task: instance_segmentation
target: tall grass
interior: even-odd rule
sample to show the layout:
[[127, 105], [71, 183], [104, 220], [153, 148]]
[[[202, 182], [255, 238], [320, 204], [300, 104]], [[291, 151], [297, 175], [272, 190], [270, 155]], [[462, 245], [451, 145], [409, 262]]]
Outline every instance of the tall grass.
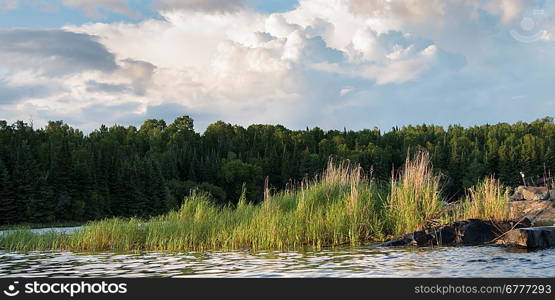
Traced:
[[498, 180], [492, 177], [487, 177], [474, 187], [470, 188], [467, 194], [458, 207], [456, 214], [456, 219], [467, 219], [471, 218], [493, 220], [507, 220], [511, 218], [511, 213], [508, 194], [508, 189], [501, 184]]
[[23, 251], [43, 250], [60, 249], [65, 248], [67, 243], [67, 237], [56, 232], [52, 231], [40, 234], [34, 233], [27, 229], [23, 229], [19, 230], [13, 230], [8, 233], [0, 234], [0, 249], [3, 248], [10, 250]]
[[393, 176], [391, 183], [391, 188], [389, 196], [389, 204], [388, 217], [392, 231], [395, 235], [399, 235], [421, 229], [430, 221], [436, 218], [440, 218], [443, 210], [443, 200], [441, 194], [440, 180], [439, 176], [434, 175], [430, 162], [429, 155], [427, 152], [417, 152], [411, 161], [408, 156], [401, 172], [398, 176]]
[[210, 249], [239, 249], [244, 248], [255, 249], [270, 248], [283, 249], [287, 248], [332, 246], [343, 244], [356, 244], [369, 239], [378, 237], [381, 230], [381, 220], [373, 216], [380, 214], [375, 206], [379, 201], [375, 199], [378, 195], [376, 186], [361, 176], [359, 168], [353, 168], [345, 164], [337, 166], [330, 164], [320, 180], [305, 180], [299, 190], [290, 190], [271, 195], [267, 189], [265, 201], [260, 205], [248, 204], [242, 198], [236, 208], [214, 206], [205, 194], [194, 194], [189, 197], [179, 211], [155, 218], [148, 222], [149, 232], [145, 245], [147, 249], [169, 249], [176, 250], [195, 249], [199, 250]]
[[[254, 249], [286, 249], [308, 247], [315, 248], [343, 245], [357, 245], [365, 242], [381, 240], [389, 236], [407, 233], [424, 227], [429, 221], [442, 216], [443, 207], [438, 176], [434, 175], [427, 153], [417, 153], [413, 159], [407, 159], [401, 173], [394, 177], [388, 188], [378, 184], [363, 174], [361, 168], [345, 163], [339, 164], [329, 163], [327, 169], [317, 178], [304, 180], [299, 187], [272, 194], [266, 185], [263, 203], [254, 205], [245, 201], [245, 189], [236, 206], [216, 206], [208, 194], [194, 192], [186, 198], [180, 209], [148, 220], [114, 218], [90, 223], [71, 235], [51, 233], [42, 235], [21, 231], [0, 235], [0, 247], [12, 250], [42, 250], [51, 249], [85, 251], [110, 251], [161, 250], [168, 251]], [[494, 216], [500, 218], [498, 207], [500, 193], [493, 193], [487, 182], [476, 188], [471, 197], [463, 206], [460, 215], [465, 217]]]

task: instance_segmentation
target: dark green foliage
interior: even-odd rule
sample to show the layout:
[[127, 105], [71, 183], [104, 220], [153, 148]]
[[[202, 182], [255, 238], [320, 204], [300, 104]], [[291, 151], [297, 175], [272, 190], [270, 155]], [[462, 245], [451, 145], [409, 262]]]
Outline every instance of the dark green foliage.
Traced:
[[204, 192], [211, 196], [215, 203], [220, 204], [226, 204], [226, 195], [225, 191], [221, 188], [215, 185], [205, 182], [200, 184], [193, 181], [181, 181], [173, 179], [168, 182], [168, 187], [171, 194], [173, 195], [176, 206], [180, 206], [182, 203], [184, 198], [190, 194], [195, 191], [200, 192]]
[[230, 198], [230, 201], [234, 201], [235, 205], [240, 198], [244, 186], [246, 188], [247, 196], [246, 194], [248, 200], [254, 200], [259, 195], [263, 185], [262, 169], [261, 167], [243, 162], [238, 159], [233, 159], [224, 163], [221, 170], [221, 174], [223, 177], [227, 189], [226, 191]]
[[220, 121], [210, 125], [203, 134], [195, 133], [191, 117], [182, 116], [169, 125], [163, 120], [148, 119], [139, 127], [103, 126], [88, 135], [60, 121], [51, 122], [43, 129], [35, 129], [21, 121], [11, 124], [0, 120], [0, 225], [27, 222], [37, 223], [94, 220], [112, 216], [133, 217], [145, 217], [161, 214], [182, 204], [183, 198], [196, 190], [208, 193], [214, 202], [221, 205], [236, 204], [245, 187], [248, 202], [257, 202], [263, 198], [264, 178], [268, 178], [269, 187], [278, 190], [297, 183], [305, 176], [313, 177], [324, 169], [330, 156], [337, 161], [350, 160], [378, 180], [385, 181], [390, 179], [392, 172], [402, 166], [406, 156], [419, 150], [429, 151], [435, 169], [442, 173], [444, 191], [451, 200], [464, 194], [465, 189], [475, 184], [484, 176], [493, 175], [505, 184], [513, 186], [522, 184], [521, 171], [525, 173], [528, 184], [533, 184], [541, 177], [548, 177], [555, 168], [555, 126], [551, 117], [528, 123], [485, 125], [465, 128], [456, 124], [447, 128], [430, 125], [409, 126], [384, 132], [377, 129], [356, 131], [340, 130], [325, 131], [319, 128], [300, 130], [290, 130], [280, 125], [252, 125], [246, 128]]
[[13, 186], [7, 169], [4, 164], [0, 158], [0, 216], [2, 216], [2, 225], [9, 224], [13, 224], [17, 222], [16, 207], [15, 196]]

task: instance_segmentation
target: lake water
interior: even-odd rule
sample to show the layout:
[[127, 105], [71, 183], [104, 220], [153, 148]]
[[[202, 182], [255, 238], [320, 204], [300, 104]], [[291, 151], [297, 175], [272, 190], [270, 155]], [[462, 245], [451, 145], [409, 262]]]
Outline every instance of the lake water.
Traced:
[[[34, 233], [41, 234], [51, 232], [70, 234], [82, 227], [78, 226], [76, 227], [68, 227], [48, 228], [30, 229], [30, 231]], [[8, 233], [14, 230], [3, 230], [5, 231], [0, 231], [0, 235]]]
[[42, 252], [20, 253], [0, 252], [0, 277], [20, 276], [25, 277], [201, 277], [555, 277], [555, 249], [528, 252], [491, 246], [477, 247], [450, 247], [410, 249], [364, 247], [352, 248], [330, 249], [318, 251], [262, 252], [240, 251], [228, 252], [152, 253], [111, 253], [91, 254], [67, 252]]

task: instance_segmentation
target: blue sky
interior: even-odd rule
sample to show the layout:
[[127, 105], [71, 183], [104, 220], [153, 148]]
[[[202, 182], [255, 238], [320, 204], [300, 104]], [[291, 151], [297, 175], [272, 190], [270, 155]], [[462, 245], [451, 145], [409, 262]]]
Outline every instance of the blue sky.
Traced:
[[394, 126], [425, 123], [474, 125], [487, 123], [527, 121], [555, 114], [555, 98], [551, 90], [555, 77], [555, 28], [553, 2], [514, 0], [419, 1], [309, 0], [289, 1], [276, 0], [0, 0], [0, 119], [32, 121], [40, 127], [50, 120], [61, 120], [90, 132], [101, 124], [139, 125], [146, 118], [161, 118], [169, 122], [184, 113], [194, 117], [197, 130], [201, 131], [209, 124], [218, 120], [244, 125], [259, 123], [281, 124], [293, 128], [309, 127], [362, 129], [376, 126], [386, 130]]
[[[89, 16], [82, 10], [75, 7], [64, 5], [62, 0], [51, 0], [40, 2], [33, 0], [20, 0], [15, 8], [11, 9], [0, 10], [0, 28], [57, 28], [66, 25], [81, 25], [86, 23], [98, 21], [110, 23], [117, 22], [124, 22], [135, 23], [150, 18], [161, 18], [151, 0], [131, 0], [127, 2], [131, 10], [139, 14], [133, 17], [100, 8], [103, 16], [95, 18]], [[252, 9], [262, 13], [275, 13], [287, 11], [295, 8], [299, 3], [295, 0], [249, 0], [245, 4]]]
[[64, 5], [61, 0], [55, 0], [45, 1], [38, 3], [32, 0], [20, 0], [15, 9], [10, 9], [0, 10], [0, 26], [3, 28], [57, 28], [68, 24], [79, 25], [89, 22], [97, 21], [108, 22], [137, 22], [145, 18], [152, 17], [156, 17], [157, 13], [152, 9], [150, 1], [142, 0], [134, 0], [129, 2], [131, 8], [141, 14], [141, 17], [135, 18], [105, 10], [102, 13], [102, 18], [92, 18], [86, 15], [84, 11], [74, 7]]

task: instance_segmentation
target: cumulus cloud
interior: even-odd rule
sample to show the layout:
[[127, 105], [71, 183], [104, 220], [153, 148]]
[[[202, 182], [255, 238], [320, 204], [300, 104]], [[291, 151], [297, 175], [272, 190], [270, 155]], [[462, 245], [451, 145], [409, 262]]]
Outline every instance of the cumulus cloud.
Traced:
[[27, 70], [49, 75], [56, 76], [85, 71], [89, 70], [112, 71], [116, 69], [113, 55], [91, 35], [74, 33], [61, 30], [44, 30], [24, 29], [0, 30], [0, 65], [11, 70]]
[[497, 14], [501, 16], [502, 22], [506, 24], [511, 22], [518, 18], [526, 8], [533, 5], [532, 1], [518, 0], [491, 0], [484, 3], [473, 4], [491, 13]]
[[155, 0], [155, 6], [160, 10], [180, 10], [195, 11], [211, 13], [223, 13], [236, 12], [245, 7], [245, 0]]
[[[42, 121], [46, 121], [49, 116], [72, 120], [88, 107], [96, 105], [121, 105], [132, 101], [138, 102], [149, 86], [155, 66], [146, 62], [130, 59], [119, 60], [91, 35], [59, 30], [13, 29], [11, 30], [0, 30], [0, 88], [0, 119], [9, 119], [14, 118], [27, 119], [28, 115], [40, 116]], [[92, 121], [91, 116], [83, 115], [84, 120]]]
[[491, 0], [487, 1], [475, 0], [454, 1], [432, 0], [425, 1], [413, 0], [396, 1], [384, 0], [348, 0], [350, 10], [354, 13], [376, 18], [393, 18], [402, 22], [413, 23], [430, 23], [431, 19], [436, 23], [449, 15], [451, 11], [455, 10], [470, 17], [475, 17], [479, 10], [482, 10], [500, 16], [503, 23], [509, 23], [519, 16], [525, 8], [532, 4], [524, 0]]
[[[527, 5], [523, 2], [508, 3], [502, 0], [429, 1], [343, 0], [301, 0], [295, 9], [282, 13], [262, 14], [246, 8], [242, 1], [160, 1], [155, 2], [162, 18], [145, 20], [138, 23], [93, 23], [51, 31], [0, 31], [0, 40], [10, 42], [0, 44], [0, 117], [20, 118], [30, 114], [45, 119], [64, 119], [86, 129], [96, 128], [99, 123], [137, 124], [147, 118], [173, 118], [183, 113], [194, 116], [199, 129], [218, 119], [245, 125], [255, 123], [278, 123], [297, 128], [316, 125], [326, 128], [356, 128], [405, 124], [409, 122], [461, 122], [466, 119], [451, 114], [455, 106], [469, 116], [474, 108], [482, 111], [474, 116], [484, 117], [494, 106], [512, 118], [522, 112], [511, 103], [502, 103], [501, 96], [511, 100], [511, 93], [542, 99], [546, 96], [527, 91], [526, 85], [543, 91], [548, 85], [545, 62], [537, 61], [537, 48], [524, 48], [523, 44], [510, 38], [508, 32]], [[541, 116], [541, 110], [528, 107], [529, 116]], [[125, 0], [100, 2], [124, 5]], [[46, 86], [57, 87], [49, 90], [39, 90]], [[27, 93], [18, 90], [29, 87]]]
[[121, 76], [128, 78], [131, 82], [131, 86], [137, 95], [144, 95], [146, 91], [149, 87], [152, 79], [153, 74], [156, 68], [153, 64], [146, 62], [142, 61], [138, 61], [131, 59], [126, 59], [121, 62], [120, 70]]
[[446, 1], [438, 0], [429, 0], [425, 2], [417, 0], [394, 1], [382, 0], [353, 0], [348, 1], [350, 10], [356, 14], [361, 14], [378, 18], [385, 17], [393, 17], [405, 21], [417, 23], [425, 22], [430, 20], [430, 18], [437, 18], [443, 16], [444, 12]]
[[[137, 24], [94, 24], [77, 27], [66, 27], [67, 30], [99, 36], [101, 42], [115, 53], [122, 66], [127, 58], [148, 62], [153, 65], [143, 99], [147, 107], [171, 103], [185, 107], [192, 113], [204, 114], [244, 124], [255, 122], [285, 122], [300, 125], [307, 120], [306, 113], [321, 103], [330, 106], [336, 106], [337, 95], [350, 96], [355, 89], [350, 84], [354, 81], [366, 81], [368, 86], [376, 85], [399, 84], [417, 79], [426, 72], [436, 67], [441, 71], [438, 47], [427, 41], [406, 36], [400, 32], [376, 32], [360, 18], [355, 30], [347, 40], [339, 42], [333, 38], [342, 35], [342, 24], [336, 20], [309, 10], [303, 11], [310, 23], [296, 22], [294, 14], [300, 11], [282, 14], [263, 15], [244, 10], [232, 14], [216, 15], [191, 11], [174, 11], [162, 12], [164, 20], [150, 20]], [[312, 84], [319, 81], [331, 80], [323, 95], [321, 86], [316, 93]], [[321, 113], [315, 114], [311, 123], [318, 124], [320, 119], [319, 115], [327, 115], [333, 111], [323, 109]], [[102, 89], [127, 90], [127, 87], [102, 85]], [[349, 14], [348, 6], [342, 6], [340, 12]], [[334, 82], [338, 75], [343, 79]]]

